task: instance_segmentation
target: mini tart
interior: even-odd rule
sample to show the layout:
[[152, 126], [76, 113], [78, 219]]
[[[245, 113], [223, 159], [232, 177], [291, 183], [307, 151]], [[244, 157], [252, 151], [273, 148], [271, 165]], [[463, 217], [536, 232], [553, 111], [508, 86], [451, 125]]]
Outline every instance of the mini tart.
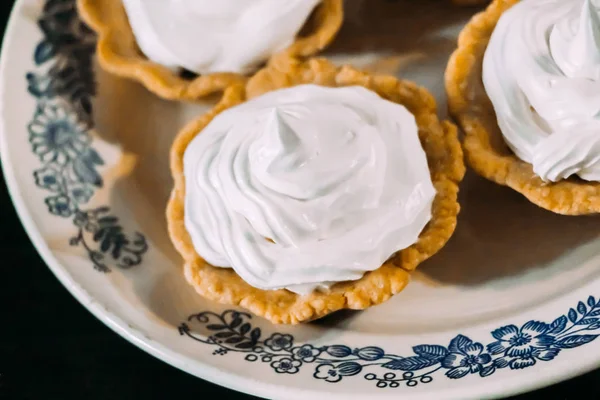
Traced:
[[458, 42], [458, 48], [451, 57], [445, 75], [450, 111], [465, 132], [464, 147], [467, 162], [478, 174], [498, 184], [510, 187], [538, 206], [559, 214], [572, 215], [592, 214], [600, 212], [600, 182], [587, 182], [575, 177], [553, 183], [545, 182], [534, 173], [532, 165], [518, 158], [507, 145], [498, 124], [493, 106], [486, 93], [482, 79], [482, 65], [485, 52], [492, 33], [503, 12], [519, 2], [519, 0], [494, 0], [485, 10], [474, 16], [461, 33]]
[[[454, 232], [459, 211], [459, 205], [457, 201], [458, 186], [465, 172], [462, 152], [455, 125], [448, 122], [440, 122], [437, 117], [435, 100], [426, 90], [408, 82], [385, 76], [372, 76], [349, 67], [337, 68], [326, 60], [315, 59], [303, 62], [291, 60], [285, 68], [281, 63], [276, 67], [270, 66], [260, 71], [248, 82], [245, 92], [232, 89], [212, 111], [185, 127], [177, 137], [171, 149], [171, 168], [175, 183], [167, 210], [167, 217], [170, 236], [175, 246], [185, 260], [185, 277], [200, 295], [221, 303], [241, 306], [275, 323], [295, 324], [316, 319], [341, 309], [364, 309], [383, 302], [402, 290], [407, 285], [411, 271], [442, 248]], [[220, 112], [243, 101], [273, 90], [308, 83], [332, 87], [359, 85], [375, 91], [384, 98], [406, 106], [416, 117], [421, 141], [426, 153], [433, 183], [437, 192], [432, 209], [432, 218], [421, 234], [417, 243], [398, 253], [377, 270], [367, 273], [357, 281], [339, 283], [332, 286], [329, 292], [316, 292], [303, 296], [284, 290], [265, 291], [252, 287], [240, 278], [233, 269], [217, 268], [207, 264], [196, 252], [184, 224], [184, 211], [185, 181], [183, 173], [183, 159], [186, 148], [196, 135]]]
[[[214, 93], [222, 91], [226, 88], [246, 81], [248, 77], [235, 73], [214, 73], [187, 79], [162, 66], [147, 59], [140, 51], [121, 0], [77, 0], [77, 5], [80, 16], [98, 35], [97, 54], [99, 62], [103, 69], [118, 76], [138, 81], [150, 91], [165, 99], [195, 101]], [[323, 0], [310, 17], [296, 41], [280, 55], [297, 56], [308, 56], [322, 49], [333, 40], [343, 21], [343, 0]]]

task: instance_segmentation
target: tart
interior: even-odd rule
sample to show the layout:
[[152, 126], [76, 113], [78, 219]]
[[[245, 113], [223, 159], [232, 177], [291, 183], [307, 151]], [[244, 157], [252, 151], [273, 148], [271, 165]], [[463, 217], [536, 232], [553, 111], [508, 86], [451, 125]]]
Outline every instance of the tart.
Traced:
[[[520, 0], [494, 0], [486, 9], [473, 17], [460, 34], [457, 49], [450, 58], [445, 77], [450, 112], [464, 131], [465, 136], [463, 145], [467, 162], [478, 174], [498, 184], [510, 187], [538, 206], [559, 214], [570, 215], [594, 214], [600, 212], [600, 182], [591, 180], [585, 180], [573, 173], [568, 176], [549, 176], [538, 172], [543, 166], [538, 167], [518, 156], [514, 146], [510, 146], [506, 139], [506, 134], [499, 124], [499, 117], [505, 118], [503, 114], [498, 114], [486, 89], [483, 77], [484, 73], [484, 62], [489, 45], [503, 15], [513, 8], [520, 4]], [[565, 143], [564, 150], [570, 150], [577, 139], [578, 129], [574, 129], [570, 134], [572, 139]], [[551, 3], [546, 2], [546, 6], [555, 8], [576, 4], [568, 1], [560, 2]], [[527, 69], [526, 59], [515, 60], [516, 72], [520, 68]], [[532, 106], [526, 112], [536, 113], [541, 111]], [[525, 2], [527, 6], [535, 7], [536, 0]], [[572, 92], [574, 102], [579, 98], [577, 92]], [[531, 21], [540, 21], [539, 16], [531, 16]], [[528, 96], [517, 97], [527, 102]], [[592, 7], [593, 2], [586, 2], [588, 7]], [[594, 80], [589, 80], [587, 85], [593, 85]], [[526, 128], [520, 133], [530, 133]], [[499, 56], [499, 61], [506, 58]]]
[[[149, 90], [160, 97], [171, 100], [195, 101], [214, 93], [221, 92], [229, 86], [244, 83], [251, 71], [227, 71], [228, 64], [220, 65], [225, 69], [201, 73], [191, 72], [179, 65], [175, 66], [151, 61], [141, 50], [124, 5], [125, 1], [138, 4], [134, 7], [166, 7], [162, 4], [143, 3], [139, 0], [78, 0], [77, 5], [81, 17], [98, 35], [97, 54], [100, 65], [107, 71], [118, 76], [138, 81]], [[342, 24], [343, 16], [342, 0], [306, 0], [319, 3], [305, 22], [301, 32], [287, 48], [271, 55], [279, 55], [303, 57], [311, 55], [322, 49], [331, 42]], [[209, 51], [214, 52], [223, 52], [232, 47], [216, 44]], [[195, 51], [202, 52], [203, 48], [196, 45], [192, 49], [179, 49], [180, 53], [191, 54]], [[156, 37], [149, 36], [145, 41], [146, 45], [157, 46]], [[227, 12], [220, 10], [222, 4], [203, 2], [219, 12]], [[275, 37], [278, 32], [266, 32], [255, 37]], [[252, 47], [255, 43], [243, 45], [237, 42], [238, 51]], [[259, 49], [264, 62], [268, 58], [265, 49]], [[138, 27], [147, 29], [149, 25], [145, 21], [138, 23]], [[190, 3], [189, 8], [197, 7], [202, 3]], [[245, 18], [246, 24], [251, 24], [251, 18]], [[163, 46], [163, 50], [169, 50], [168, 46]], [[195, 44], [193, 37], [190, 41]]]
[[[457, 129], [453, 124], [437, 119], [435, 99], [425, 89], [390, 76], [371, 76], [347, 66], [340, 68], [323, 59], [313, 59], [302, 61], [290, 59], [287, 64], [279, 62], [276, 67], [268, 66], [249, 80], [245, 88], [230, 88], [219, 104], [209, 113], [192, 122], [179, 133], [171, 148], [171, 169], [175, 184], [166, 212], [171, 240], [184, 260], [184, 276], [199, 294], [211, 300], [230, 305], [238, 305], [274, 323], [293, 324], [314, 320], [341, 309], [364, 309], [381, 303], [403, 290], [409, 280], [410, 273], [421, 263], [439, 251], [454, 233], [460, 208], [457, 200], [458, 188], [465, 171]], [[411, 245], [397, 252], [373, 269], [357, 279], [335, 283], [325, 289], [313, 290], [307, 293], [299, 293], [286, 289], [264, 290], [250, 284], [232, 269], [212, 266], [200, 256], [186, 220], [186, 205], [200, 203], [187, 203], [187, 195], [191, 195], [186, 176], [188, 165], [195, 165], [196, 161], [186, 161], [186, 155], [200, 135], [208, 135], [205, 140], [213, 140], [211, 126], [220, 124], [224, 121], [215, 119], [253, 102], [259, 102], [289, 90], [304, 89], [310, 91], [351, 89], [379, 98], [397, 107], [402, 104], [409, 115], [413, 115], [414, 141], [422, 150], [426, 178], [432, 185], [432, 194], [429, 206], [430, 217]], [[204, 150], [197, 155], [201, 158], [212, 159], [210, 151]], [[264, 243], [278, 241], [264, 233]], [[353, 250], [350, 244], [341, 252], [351, 254]], [[385, 189], [392, 193], [402, 190], [392, 186]], [[192, 183], [196, 183], [196, 177], [188, 176]], [[292, 112], [304, 112], [302, 107]], [[283, 159], [286, 164], [295, 160]], [[202, 173], [202, 178], [211, 175]], [[199, 207], [197, 212], [205, 212]]]

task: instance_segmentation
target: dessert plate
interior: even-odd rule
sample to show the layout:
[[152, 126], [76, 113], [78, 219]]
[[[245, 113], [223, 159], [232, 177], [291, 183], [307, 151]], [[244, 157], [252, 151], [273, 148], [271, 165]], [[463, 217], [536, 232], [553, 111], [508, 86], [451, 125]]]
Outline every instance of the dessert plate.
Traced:
[[[476, 399], [500, 397], [537, 388], [580, 374], [600, 365], [600, 265], [600, 224], [596, 217], [564, 217], [538, 209], [516, 193], [469, 174], [461, 186], [460, 200], [463, 208], [455, 235], [442, 251], [420, 267], [406, 290], [385, 304], [360, 312], [341, 312], [314, 323], [297, 326], [275, 326], [240, 309], [231, 309], [203, 300], [186, 284], [180, 270], [181, 260], [168, 240], [164, 211], [172, 187], [167, 158], [171, 141], [182, 126], [214, 103], [184, 104], [162, 101], [134, 83], [115, 78], [101, 71], [94, 62], [94, 36], [78, 20], [73, 0], [19, 0], [14, 10], [5, 39], [1, 61], [1, 149], [3, 170], [15, 204], [27, 232], [47, 264], [68, 290], [99, 319], [137, 346], [172, 365], [197, 376], [237, 390], [269, 398], [302, 399], [311, 396], [338, 398]], [[326, 55], [339, 63], [350, 63], [376, 73], [394, 74], [420, 83], [438, 95], [441, 116], [446, 114], [443, 73], [460, 29], [476, 9], [455, 7], [436, 0], [350, 1], [344, 28]]]

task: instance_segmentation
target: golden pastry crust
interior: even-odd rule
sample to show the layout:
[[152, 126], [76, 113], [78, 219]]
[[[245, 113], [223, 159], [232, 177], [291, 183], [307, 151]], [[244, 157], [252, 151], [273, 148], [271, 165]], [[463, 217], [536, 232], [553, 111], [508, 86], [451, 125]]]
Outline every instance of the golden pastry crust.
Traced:
[[[349, 67], [337, 68], [326, 60], [317, 59], [304, 62], [290, 60], [287, 65], [270, 66], [257, 73], [247, 84], [245, 95], [241, 90], [236, 92], [231, 91], [215, 109], [183, 129], [174, 142], [171, 153], [171, 166], [175, 184], [167, 210], [167, 217], [171, 239], [185, 260], [185, 277], [201, 295], [218, 302], [241, 306], [275, 323], [295, 324], [316, 319], [341, 309], [362, 309], [384, 302], [404, 288], [409, 280], [409, 273], [420, 263], [440, 250], [454, 232], [459, 208], [457, 200], [458, 186], [463, 177], [465, 169], [456, 127], [448, 122], [440, 122], [437, 117], [435, 100], [426, 90], [408, 82], [400, 81], [394, 77], [372, 76]], [[405, 105], [416, 117], [421, 141], [426, 152], [433, 182], [437, 191], [432, 210], [432, 219], [423, 231], [417, 243], [399, 253], [377, 270], [365, 274], [360, 280], [335, 284], [328, 293], [315, 292], [304, 297], [286, 290], [267, 291], [254, 288], [245, 282], [231, 269], [216, 268], [209, 265], [196, 253], [184, 225], [184, 208], [185, 182], [183, 172], [183, 158], [185, 150], [190, 142], [210, 121], [217, 113], [224, 109], [272, 90], [308, 83], [330, 86], [343, 86], [360, 85], [373, 90], [386, 99]]]
[[[198, 76], [193, 79], [186, 79], [166, 68], [147, 59], [139, 49], [121, 0], [76, 0], [79, 14], [89, 27], [98, 34], [97, 57], [102, 68], [115, 75], [138, 81], [151, 91], [160, 97], [171, 100], [195, 101], [247, 80], [246, 76], [235, 73], [215, 73]], [[287, 49], [281, 53], [290, 56], [308, 56], [322, 49], [333, 40], [343, 21], [343, 11], [342, 0], [323, 0], [322, 4], [315, 10], [305, 26], [311, 32], [306, 36], [301, 36]]]
[[600, 182], [586, 182], [577, 178], [572, 178], [554, 183], [543, 182], [534, 172], [532, 165], [521, 160], [509, 149], [498, 126], [493, 106], [486, 93], [482, 80], [482, 62], [490, 37], [501, 15], [520, 0], [494, 0], [484, 11], [474, 16], [461, 33], [458, 42], [458, 48], [451, 57], [445, 75], [450, 111], [465, 132], [464, 147], [467, 163], [480, 175], [499, 184], [510, 187], [523, 195], [533, 203], [541, 207], [559, 214], [572, 215], [592, 214], [600, 212]]

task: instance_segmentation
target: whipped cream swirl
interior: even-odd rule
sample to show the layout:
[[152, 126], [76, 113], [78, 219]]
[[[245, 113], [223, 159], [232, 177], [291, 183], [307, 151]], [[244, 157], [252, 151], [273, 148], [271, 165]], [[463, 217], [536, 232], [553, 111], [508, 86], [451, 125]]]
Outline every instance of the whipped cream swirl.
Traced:
[[221, 113], [189, 144], [184, 156], [184, 172], [186, 181], [185, 224], [198, 254], [215, 267], [232, 267], [249, 285], [267, 290], [284, 288], [302, 294], [339, 282], [359, 279], [368, 271], [377, 269], [394, 253], [415, 243], [420, 233], [430, 219], [435, 190], [432, 183], [425, 153], [420, 143], [415, 118], [405, 107], [391, 102], [362, 87], [329, 88], [312, 85], [303, 85], [267, 93]]
[[600, 6], [592, 0], [525, 0], [515, 5], [502, 15], [492, 35], [484, 58], [483, 69], [483, 80], [486, 91], [495, 109], [499, 125], [507, 143], [519, 158], [533, 165], [534, 172], [543, 180], [554, 182], [576, 175], [587, 181], [600, 181]]
[[292, 44], [296, 36], [313, 10], [322, 0], [122, 0], [133, 31], [141, 51], [152, 61], [174, 70], [182, 68], [200, 74], [223, 72], [248, 73], [271, 56]]

